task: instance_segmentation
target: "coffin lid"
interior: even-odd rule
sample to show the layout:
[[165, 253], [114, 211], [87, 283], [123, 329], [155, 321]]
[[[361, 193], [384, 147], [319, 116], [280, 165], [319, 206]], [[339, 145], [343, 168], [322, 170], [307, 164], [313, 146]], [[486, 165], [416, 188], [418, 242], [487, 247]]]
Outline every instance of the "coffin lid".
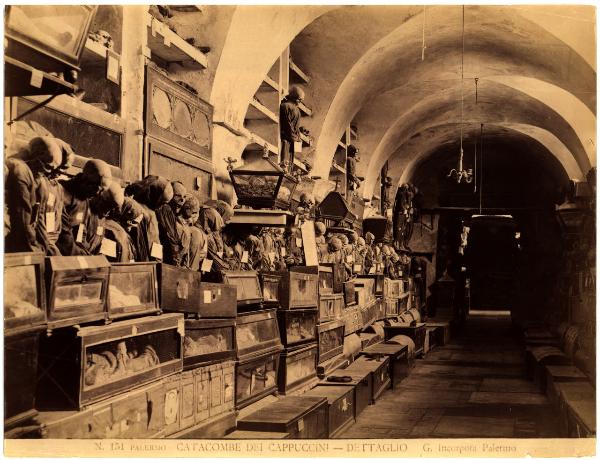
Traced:
[[338, 220], [349, 219], [353, 222], [357, 217], [350, 209], [346, 201], [339, 192], [332, 191], [327, 194], [318, 206], [320, 217], [340, 221]]
[[96, 255], [94, 256], [51, 256], [47, 258], [49, 262], [50, 268], [54, 271], [76, 270], [81, 269], [86, 269], [109, 268], [111, 265], [104, 255]]
[[6, 253], [4, 256], [4, 264], [5, 268], [12, 267], [27, 265], [38, 264], [42, 264], [45, 255], [41, 252], [20, 252], [18, 253]]
[[286, 175], [284, 170], [275, 163], [268, 158], [261, 156], [247, 161], [242, 165], [234, 169], [230, 172], [237, 174], [243, 174], [248, 173], [253, 174], [257, 174], [261, 173], [267, 175]]

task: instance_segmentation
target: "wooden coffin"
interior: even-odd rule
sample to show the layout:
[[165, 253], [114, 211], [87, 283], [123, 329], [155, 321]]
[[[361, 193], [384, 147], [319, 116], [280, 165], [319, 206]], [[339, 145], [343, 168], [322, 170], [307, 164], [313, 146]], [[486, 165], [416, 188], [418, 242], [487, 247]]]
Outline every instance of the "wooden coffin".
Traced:
[[235, 401], [235, 405], [238, 410], [251, 404], [268, 395], [277, 393], [278, 387], [278, 381], [277, 381], [279, 357], [280, 352], [278, 351], [257, 356], [249, 359], [238, 361], [236, 365]]
[[279, 393], [285, 395], [295, 390], [312, 379], [316, 378], [317, 350], [317, 345], [313, 344], [306, 346], [302, 346], [291, 349], [287, 349], [282, 352], [280, 356], [278, 375], [278, 383]]
[[307, 396], [327, 397], [328, 415], [329, 438], [334, 438], [345, 430], [349, 426], [354, 423], [355, 419], [354, 389], [350, 386], [317, 386], [303, 394]]
[[318, 363], [320, 364], [337, 356], [343, 353], [344, 341], [344, 330], [345, 326], [344, 322], [339, 320], [317, 325], [318, 343]]
[[345, 280], [345, 269], [343, 264], [333, 263], [323, 263], [319, 266], [319, 270], [323, 269], [320, 267], [328, 267], [332, 270], [333, 284], [333, 293], [342, 294]]
[[4, 257], [4, 330], [5, 336], [16, 334], [34, 329], [38, 326], [46, 325], [46, 292], [44, 282], [44, 256], [40, 253], [6, 253]]
[[385, 313], [387, 317], [393, 316], [397, 316], [399, 314], [398, 307], [398, 300], [396, 299], [387, 298], [384, 300], [385, 306]]
[[358, 275], [355, 282], [364, 279], [374, 279], [374, 295], [378, 297], [382, 297], [384, 293], [384, 274], [366, 274], [364, 275]]
[[121, 321], [108, 325], [58, 329], [49, 337], [42, 337], [40, 345], [39, 364], [39, 374], [36, 397], [38, 406], [45, 409], [56, 409], [81, 408], [90, 404], [131, 389], [182, 370], [183, 360], [182, 346], [184, 331], [184, 320], [182, 314], [164, 314], [156, 317], [145, 317]]
[[384, 327], [385, 341], [387, 341], [397, 335], [403, 335], [407, 336], [413, 340], [415, 344], [415, 356], [423, 355], [424, 351], [425, 334], [426, 332], [425, 323], [419, 323], [413, 326], [407, 323], [399, 323]]
[[382, 356], [380, 355], [375, 357], [361, 356], [348, 367], [348, 369], [352, 369], [357, 368], [362, 370], [367, 369], [372, 372], [372, 388], [371, 403], [374, 403], [383, 393], [387, 389], [391, 387], [390, 368], [390, 360], [388, 356]]
[[361, 312], [359, 306], [356, 306], [347, 308], [343, 310], [342, 315], [342, 321], [344, 321], [345, 327], [345, 335], [348, 335], [357, 331], [361, 329], [363, 325], [362, 324]]
[[328, 437], [328, 427], [327, 398], [323, 397], [295, 396], [288, 396], [264, 407], [239, 420], [237, 425], [238, 429], [246, 430], [288, 432], [291, 439], [322, 439]]
[[108, 294], [108, 318], [114, 319], [161, 313], [158, 299], [157, 262], [136, 262], [134, 263], [115, 263], [111, 264]]
[[92, 405], [81, 411], [64, 411], [40, 412], [38, 419], [40, 426], [39, 437], [46, 439], [102, 439], [106, 438], [119, 439], [136, 439], [151, 438], [164, 435], [165, 419], [165, 384], [169, 377], [143, 386]]
[[236, 356], [235, 319], [202, 319], [198, 320], [190, 319], [185, 319], [185, 334], [183, 348], [183, 365], [185, 370], [191, 369], [200, 365], [218, 361], [235, 360]]
[[409, 370], [407, 355], [407, 345], [379, 343], [370, 346], [361, 351], [359, 355], [370, 357], [368, 358], [388, 357], [390, 362], [390, 371], [391, 385], [393, 389], [397, 387], [404, 378], [408, 376]]
[[161, 306], [164, 311], [180, 312], [199, 318], [233, 318], [237, 315], [236, 296], [236, 291], [234, 287], [221, 283], [215, 283], [201, 282], [201, 273], [183, 268], [165, 264], [160, 264], [160, 290]]
[[345, 305], [348, 307], [353, 306], [357, 304], [357, 298], [354, 280], [351, 280], [343, 283], [344, 299]]
[[238, 440], [271, 440], [290, 439], [290, 433], [285, 432], [263, 431], [258, 431], [238, 430], [237, 429], [224, 436], [223, 439]]
[[36, 415], [35, 404], [36, 382], [38, 363], [38, 347], [40, 336], [45, 329], [43, 325], [18, 334], [6, 335], [4, 339], [4, 418], [5, 432], [18, 425], [23, 423]]
[[258, 306], [262, 306], [263, 298], [257, 271], [222, 271], [222, 277], [223, 283], [237, 287], [236, 296], [238, 309], [256, 308]]
[[275, 309], [262, 311], [245, 313], [238, 316], [236, 320], [236, 332], [237, 354], [238, 360], [247, 360], [269, 353], [282, 351], [283, 347], [281, 343], [276, 311]]
[[106, 319], [108, 286], [110, 265], [107, 259], [103, 256], [54, 256], [46, 258], [47, 319], [49, 329], [92, 322]]
[[265, 308], [278, 308], [280, 304], [280, 283], [284, 273], [276, 272], [259, 272], [259, 276], [263, 297], [263, 304]]
[[558, 406], [559, 402], [559, 397], [556, 384], [570, 382], [587, 382], [588, 380], [587, 376], [576, 367], [572, 365], [547, 365], [545, 367], [546, 379], [545, 377], [546, 385], [546, 394], [549, 400], [553, 405]]
[[293, 266], [288, 272], [284, 272], [280, 285], [280, 302], [281, 308], [286, 310], [297, 309], [318, 308], [318, 294], [319, 278], [318, 274], [305, 272], [306, 270], [300, 271], [299, 267], [297, 272]]
[[342, 294], [321, 294], [319, 297], [319, 315], [318, 319], [320, 323], [330, 321], [341, 318], [344, 307], [344, 299]]
[[362, 412], [372, 402], [373, 374], [370, 369], [352, 368], [348, 368], [336, 370], [329, 375], [326, 379], [321, 381], [318, 386], [349, 386], [355, 389], [355, 417], [358, 417]]
[[286, 348], [317, 341], [316, 330], [318, 311], [311, 309], [304, 309], [302, 310], [281, 310], [277, 312], [282, 343]]

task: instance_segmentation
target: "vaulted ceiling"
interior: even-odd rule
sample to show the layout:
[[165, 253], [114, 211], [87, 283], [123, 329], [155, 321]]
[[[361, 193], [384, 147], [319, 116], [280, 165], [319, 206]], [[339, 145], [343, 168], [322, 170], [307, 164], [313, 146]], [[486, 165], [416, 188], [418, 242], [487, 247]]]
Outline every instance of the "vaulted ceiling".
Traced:
[[[238, 7], [233, 14], [220, 58], [211, 95], [216, 117], [240, 125], [249, 101], [264, 76], [283, 49], [289, 44], [293, 58], [311, 77], [307, 98], [313, 110], [313, 117], [305, 123], [317, 141], [308, 161], [313, 161], [314, 174], [326, 178], [338, 142], [346, 126], [352, 121], [358, 126], [360, 136], [357, 142], [362, 156], [358, 171], [367, 178], [359, 193], [369, 199], [376, 188], [376, 179], [383, 164], [389, 162], [390, 174], [397, 183], [410, 180], [416, 165], [440, 151], [440, 146], [454, 143], [460, 136], [461, 93], [464, 100], [464, 119], [465, 153], [473, 148], [482, 123], [487, 131], [501, 134], [503, 142], [512, 140], [522, 146], [525, 138], [548, 153], [537, 157], [539, 161], [552, 161], [561, 166], [565, 177], [582, 179], [591, 166], [595, 166], [596, 116], [595, 12], [593, 6], [549, 5], [487, 6], [467, 5], [463, 10], [461, 5], [435, 6], [262, 7], [260, 15], [250, 7]], [[464, 63], [464, 81], [461, 89], [461, 59]]]

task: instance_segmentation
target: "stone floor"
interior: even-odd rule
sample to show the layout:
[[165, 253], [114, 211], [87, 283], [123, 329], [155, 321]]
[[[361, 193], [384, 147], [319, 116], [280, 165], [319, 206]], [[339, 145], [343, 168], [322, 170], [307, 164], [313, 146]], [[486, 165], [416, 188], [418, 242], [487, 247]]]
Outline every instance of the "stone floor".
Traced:
[[340, 436], [344, 438], [471, 438], [477, 437], [510, 438], [558, 437], [558, 421], [547, 399], [525, 376], [523, 349], [518, 345], [511, 329], [510, 317], [469, 317], [461, 334], [456, 336], [448, 345], [434, 349], [423, 359], [418, 360], [411, 374], [393, 391], [388, 391], [373, 405], [368, 407], [358, 418], [357, 422]]

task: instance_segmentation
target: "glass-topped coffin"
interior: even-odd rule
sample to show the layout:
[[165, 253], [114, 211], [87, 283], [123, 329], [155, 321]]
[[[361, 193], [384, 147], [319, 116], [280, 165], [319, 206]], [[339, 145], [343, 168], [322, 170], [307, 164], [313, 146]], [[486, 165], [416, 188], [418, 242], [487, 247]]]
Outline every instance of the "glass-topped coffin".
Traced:
[[280, 301], [282, 309], [311, 308], [317, 308], [318, 304], [318, 289], [319, 277], [316, 272], [310, 273], [311, 267], [293, 267], [287, 272], [283, 272], [282, 281], [280, 285]]
[[89, 404], [151, 381], [182, 370], [182, 341], [184, 333], [184, 320], [182, 314], [164, 314], [159, 316], [145, 317], [115, 322], [109, 325], [97, 326], [62, 328], [55, 331], [48, 337], [42, 337], [39, 356], [40, 376], [36, 401], [41, 408], [48, 409], [80, 408]]
[[250, 305], [259, 304], [263, 301], [263, 298], [257, 272], [255, 271], [222, 271], [223, 283], [236, 287], [237, 291], [237, 307]]
[[319, 279], [319, 294], [329, 294], [333, 293], [334, 281], [333, 269], [331, 266], [319, 265], [318, 269]]
[[278, 311], [279, 325], [281, 333], [282, 342], [285, 347], [298, 345], [304, 343], [316, 340], [316, 328], [318, 311], [314, 310], [297, 310], [285, 311]]
[[158, 296], [158, 287], [155, 262], [139, 262], [135, 263], [113, 263], [110, 272], [108, 300], [108, 314], [110, 318], [116, 318], [157, 312], [159, 311]]
[[240, 360], [248, 359], [253, 356], [281, 350], [282, 348], [277, 320], [276, 309], [241, 314], [237, 317], [236, 326], [237, 355]]
[[44, 277], [44, 256], [40, 253], [6, 253], [4, 260], [4, 321], [5, 333], [9, 333], [28, 329], [33, 326], [46, 324]]
[[316, 376], [317, 345], [313, 344], [299, 349], [287, 350], [281, 353], [279, 366], [280, 366], [278, 378], [279, 378], [279, 392], [284, 395], [288, 392], [296, 388], [305, 382]]
[[269, 354], [263, 355], [249, 361], [241, 362], [236, 365], [236, 408], [240, 409], [268, 395], [277, 391], [277, 381], [279, 357], [279, 350]]
[[269, 208], [289, 209], [293, 193], [298, 183], [296, 179], [289, 175], [281, 168], [268, 158], [268, 153], [261, 157], [253, 158], [240, 167], [230, 170], [229, 174], [240, 205], [247, 206], [258, 209]]
[[48, 323], [50, 328], [61, 327], [105, 319], [106, 311], [110, 265], [105, 256], [54, 256], [46, 258], [47, 304]]
[[184, 369], [189, 369], [197, 366], [198, 364], [231, 359], [235, 359], [236, 355], [235, 326], [235, 319], [227, 319], [195, 320], [187, 319], [185, 322], [185, 334], [183, 347], [184, 359]]
[[345, 326], [343, 321], [334, 321], [329, 323], [323, 324], [318, 326], [318, 363], [328, 360], [342, 353], [343, 352], [344, 336], [344, 328]]
[[81, 5], [12, 5], [7, 8], [5, 27], [5, 31], [8, 42], [6, 54], [27, 64], [44, 71], [64, 71], [70, 68], [79, 71], [79, 62], [87, 39], [88, 31], [97, 7]]
[[259, 272], [260, 282], [262, 290], [263, 298], [263, 304], [266, 306], [274, 306], [279, 304], [279, 294], [280, 286], [281, 279], [283, 275], [279, 273], [273, 272]]
[[319, 302], [319, 315], [318, 319], [320, 323], [333, 320], [341, 318], [342, 311], [345, 307], [343, 295], [341, 294], [324, 294], [320, 295]]
[[375, 280], [371, 278], [355, 278], [354, 281], [355, 291], [358, 305], [363, 306], [367, 304], [372, 301], [375, 297], [374, 293], [375, 285]]
[[333, 191], [328, 193], [319, 204], [317, 208], [317, 213], [319, 218], [323, 219], [328, 227], [335, 227], [339, 226], [346, 227], [351, 227], [357, 217], [350, 209], [347, 202], [339, 192]]

